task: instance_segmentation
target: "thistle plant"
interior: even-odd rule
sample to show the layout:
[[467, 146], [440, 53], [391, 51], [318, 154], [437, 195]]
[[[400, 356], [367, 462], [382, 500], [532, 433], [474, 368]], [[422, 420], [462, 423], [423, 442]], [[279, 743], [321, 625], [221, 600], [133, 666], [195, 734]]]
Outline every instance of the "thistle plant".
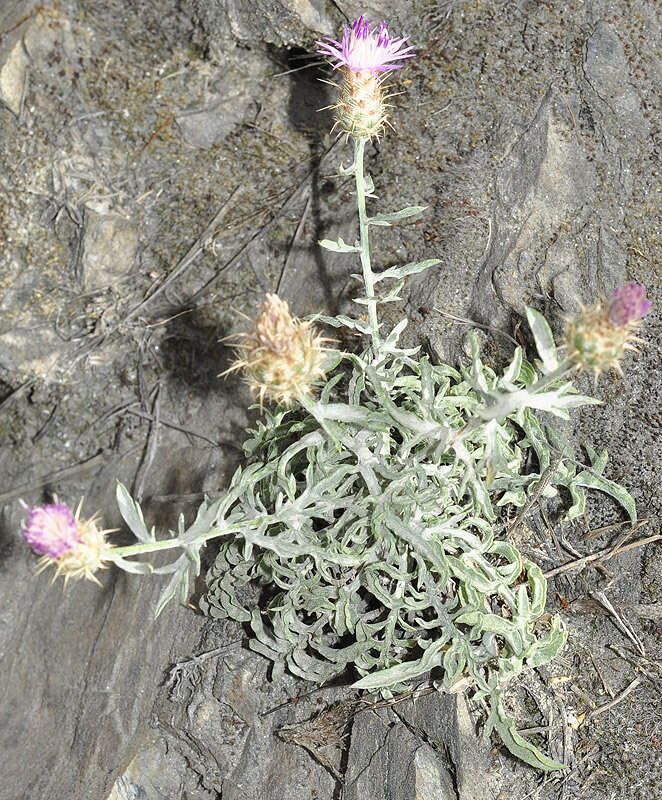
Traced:
[[[339, 172], [354, 179], [359, 225], [358, 242], [322, 240], [320, 246], [359, 261], [364, 294], [354, 299], [367, 316], [318, 316], [312, 321], [295, 320], [284, 301], [268, 295], [252, 331], [244, 335], [233, 370], [242, 371], [260, 401], [261, 415], [244, 446], [247, 463], [236, 470], [223, 497], [202, 504], [189, 528], [182, 517], [166, 539], [146, 527], [141, 509], [121, 483], [117, 488], [118, 508], [139, 543], [121, 547], [104, 544], [97, 560], [128, 571], [170, 575], [155, 613], [177, 595], [186, 600], [190, 579], [199, 574], [201, 548], [217, 539], [220, 551], [208, 572], [200, 608], [211, 617], [235, 619], [251, 629], [250, 647], [272, 661], [274, 680], [284, 671], [320, 683], [345, 674], [355, 688], [392, 695], [434, 670], [440, 691], [467, 689], [488, 708], [485, 734], [496, 730], [512, 754], [545, 771], [563, 768], [516, 732], [504, 696], [509, 682], [523, 670], [552, 661], [567, 638], [558, 616], [542, 622], [547, 586], [542, 571], [510, 542], [498, 512], [503, 507], [522, 507], [540, 494], [553, 498], [564, 487], [573, 499], [565, 519], [583, 515], [587, 488], [599, 489], [616, 499], [634, 522], [636, 507], [627, 490], [603, 476], [608, 456], [587, 448], [590, 464], [584, 466], [568, 443], [535, 414], [540, 411], [567, 420], [570, 409], [599, 402], [576, 391], [571, 376], [584, 369], [599, 372], [619, 364], [650, 304], [643, 288], [630, 284], [568, 322], [562, 358], [545, 317], [530, 307], [526, 313], [539, 358], [532, 363], [518, 346], [504, 370], [498, 373], [483, 362], [474, 336], [470, 366], [434, 364], [416, 349], [400, 346], [406, 318], [387, 331], [379, 320], [382, 304], [397, 301], [407, 277], [438, 265], [438, 258], [375, 270], [370, 257], [370, 231], [423, 213], [423, 206], [369, 215], [366, 202], [374, 196], [373, 181], [364, 169], [365, 144], [386, 131], [383, 74], [414, 55], [405, 38], [391, 40], [383, 23], [376, 32], [362, 16], [336, 41], [318, 43], [342, 73], [335, 122], [353, 143], [353, 163]], [[34, 510], [25, 525], [25, 539], [67, 576], [94, 578], [93, 572], [72, 567], [93, 527], [57, 505]], [[324, 324], [364, 336], [360, 354], [336, 351], [316, 328]], [[157, 568], [135, 557], [163, 550], [178, 550], [177, 559]]]

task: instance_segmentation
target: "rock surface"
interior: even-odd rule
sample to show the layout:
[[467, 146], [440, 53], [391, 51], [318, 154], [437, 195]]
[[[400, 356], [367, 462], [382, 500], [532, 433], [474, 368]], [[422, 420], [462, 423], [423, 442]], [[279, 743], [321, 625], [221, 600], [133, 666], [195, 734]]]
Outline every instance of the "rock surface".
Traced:
[[[336, 170], [352, 153], [329, 135], [333, 89], [319, 82], [313, 43], [364, 13], [411, 37], [420, 55], [394, 77], [393, 131], [367, 152], [382, 212], [421, 202], [429, 207], [420, 223], [401, 224], [374, 236], [374, 261], [380, 266], [438, 256], [437, 271], [412, 281], [407, 303], [411, 339], [452, 363], [462, 358], [467, 318], [484, 326], [484, 357], [498, 363], [511, 345], [504, 333], [527, 344], [520, 316], [526, 303], [547, 313], [559, 333], [563, 316], [627, 279], [647, 284], [657, 304], [642, 333], [647, 344], [624, 365], [625, 373], [584, 387], [605, 401], [567, 426], [566, 435], [610, 450], [609, 476], [629, 487], [647, 524], [635, 536], [659, 533], [662, 430], [660, 415], [660, 180], [659, 9], [644, 0], [603, 0], [566, 4], [377, 0], [367, 3], [282, 0], [90, 3], [66, 0], [56, 6], [9, 2], [0, 11], [0, 472], [2, 478], [0, 651], [4, 694], [0, 702], [1, 800], [31, 797], [82, 800], [145, 798], [300, 800], [360, 797], [549, 800], [562, 794], [587, 800], [659, 798], [661, 731], [652, 663], [661, 661], [658, 608], [662, 581], [659, 543], [631, 550], [605, 563], [609, 576], [594, 570], [560, 576], [550, 585], [549, 611], [563, 613], [570, 643], [559, 660], [508, 697], [520, 725], [572, 768], [561, 778], [547, 782], [476, 735], [481, 710], [436, 693], [386, 708], [347, 713], [341, 746], [324, 749], [311, 737], [327, 714], [357, 699], [346, 687], [331, 687], [305, 697], [312, 687], [291, 677], [271, 682], [268, 663], [246, 649], [242, 630], [173, 605], [153, 622], [160, 582], [105, 573], [102, 588], [72, 585], [64, 595], [44, 577], [33, 579], [34, 563], [20, 541], [21, 506], [57, 494], [116, 525], [113, 491], [118, 478], [143, 498], [150, 522], [164, 529], [193, 512], [203, 492], [220, 492], [240, 459], [249, 399], [240, 383], [218, 380], [231, 355], [220, 339], [240, 329], [265, 292], [278, 288], [298, 314], [352, 309], [352, 263], [316, 247], [317, 239], [356, 236], [350, 186]], [[586, 532], [622, 521], [614, 507], [596, 499], [579, 525], [560, 527], [556, 508], [531, 515], [519, 545], [545, 569], [612, 544], [622, 528]], [[601, 588], [645, 646], [646, 662], [626, 649], [633, 643], [589, 593]], [[587, 720], [582, 715], [628, 687], [637, 666], [642, 681], [625, 701]], [[391, 308], [386, 324], [404, 312]], [[346, 775], [342, 790], [333, 771]]]

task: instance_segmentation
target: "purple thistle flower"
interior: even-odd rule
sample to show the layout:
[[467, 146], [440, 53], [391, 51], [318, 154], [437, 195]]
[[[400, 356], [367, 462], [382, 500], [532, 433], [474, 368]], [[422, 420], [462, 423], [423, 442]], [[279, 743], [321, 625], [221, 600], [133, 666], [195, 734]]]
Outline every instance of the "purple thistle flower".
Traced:
[[367, 71], [375, 74], [401, 68], [402, 64], [392, 63], [398, 60], [414, 57], [413, 45], [401, 49], [403, 44], [410, 38], [389, 39], [386, 22], [381, 22], [378, 31], [371, 31], [370, 23], [361, 15], [350, 28], [345, 28], [342, 43], [325, 36], [326, 42], [315, 42], [320, 46], [319, 53], [338, 60], [333, 65], [334, 70], [344, 66], [355, 72]]
[[55, 559], [72, 549], [80, 540], [79, 525], [72, 511], [65, 504], [57, 503], [30, 509], [22, 532], [25, 540], [29, 546], [39, 554]]
[[646, 287], [635, 283], [630, 283], [615, 290], [610, 301], [609, 312], [609, 319], [614, 326], [623, 327], [636, 322], [645, 316], [651, 310], [652, 302], [646, 298]]

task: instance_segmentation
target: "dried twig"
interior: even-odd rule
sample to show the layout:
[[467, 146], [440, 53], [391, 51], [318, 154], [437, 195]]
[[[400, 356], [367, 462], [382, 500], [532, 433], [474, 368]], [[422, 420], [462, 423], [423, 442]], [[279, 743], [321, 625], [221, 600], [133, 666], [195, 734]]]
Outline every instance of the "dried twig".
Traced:
[[592, 653], [589, 652], [589, 655], [595, 669], [602, 683], [604, 689], [607, 694], [613, 699], [615, 696], [614, 692], [606, 681], [595, 660]]
[[244, 639], [238, 639], [209, 651], [204, 652], [191, 658], [176, 663], [169, 669], [168, 676], [164, 686], [172, 693], [177, 687], [182, 678], [182, 675], [195, 667], [208, 660], [220, 656], [227, 650], [243, 643]]
[[[172, 422], [163, 418], [159, 418], [159, 424], [186, 434], [200, 439], [216, 447], [223, 446], [221, 442], [214, 440], [199, 432]], [[155, 418], [153, 414], [129, 407], [124, 407], [123, 412], [147, 420], [151, 422], [155, 422]], [[231, 445], [236, 448], [237, 445]]]
[[[187, 299], [187, 304], [192, 305], [218, 281], [227, 269], [234, 265], [244, 254], [252, 243], [263, 235], [274, 223], [278, 217], [274, 216], [257, 230], [253, 236], [233, 254], [231, 258], [199, 289]], [[336, 140], [322, 157], [319, 163], [314, 166], [279, 209], [280, 215], [302, 195], [309, 191], [308, 180], [318, 172], [324, 160], [330, 156], [341, 140]]]
[[636, 671], [642, 673], [651, 682], [658, 693], [662, 696], [662, 686], [656, 676], [657, 675], [651, 673], [646, 665], [652, 665], [662, 676], [662, 663], [633, 653], [629, 653], [615, 645], [611, 644], [607, 646], [622, 659], [633, 665]]
[[582, 569], [586, 566], [595, 562], [601, 563], [619, 554], [645, 545], [657, 541], [662, 540], [662, 534], [657, 534], [622, 546], [622, 542], [636, 531], [640, 527], [649, 520], [642, 520], [625, 535], [620, 537], [615, 545], [601, 550], [595, 553], [587, 555], [545, 572], [543, 577], [548, 578], [576, 569]]
[[141, 502], [143, 496], [145, 480], [154, 458], [158, 443], [158, 439], [160, 420], [160, 385], [157, 385], [152, 406], [152, 418], [149, 429], [143, 458], [138, 468], [134, 482], [133, 493], [136, 498], [137, 502]]
[[642, 657], [646, 655], [644, 647], [641, 641], [634, 632], [625, 622], [615, 609], [612, 604], [603, 592], [599, 591], [591, 591], [590, 594], [614, 619], [617, 626], [635, 646]]
[[493, 332], [506, 338], [516, 346], [519, 346], [519, 342], [507, 333], [495, 327], [486, 324], [482, 324], [477, 321], [455, 315], [433, 306], [434, 311], [444, 316], [457, 322]]
[[129, 320], [142, 312], [147, 305], [164, 292], [169, 285], [179, 278], [190, 266], [197, 257], [204, 249], [209, 239], [215, 232], [240, 188], [239, 184], [231, 193], [226, 201], [205, 228], [203, 232], [189, 249], [185, 255], [157, 288], [126, 315], [125, 321]]
[[309, 195], [296, 230], [291, 242], [289, 250], [281, 271], [274, 291], [277, 295], [280, 290], [281, 284], [286, 271], [290, 264], [296, 246], [297, 246], [312, 204], [312, 199]]
[[13, 401], [17, 399], [35, 383], [36, 379], [32, 378], [22, 384], [3, 399], [0, 403], [0, 412], [10, 405]]
[[583, 724], [585, 724], [591, 719], [598, 715], [607, 711], [614, 707], [624, 700], [631, 692], [639, 686], [641, 682], [641, 678], [635, 678], [626, 688], [625, 690], [608, 702], [588, 712], [584, 720]]
[[552, 460], [550, 464], [540, 477], [536, 486], [526, 503], [508, 529], [506, 534], [508, 538], [514, 534], [533, 507], [558, 468], [564, 456], [563, 451]]
[[13, 500], [43, 488], [48, 485], [79, 477], [97, 469], [103, 465], [105, 458], [104, 453], [100, 453], [87, 460], [72, 466], [51, 472], [36, 479], [35, 481], [21, 485], [0, 495], [0, 506], [7, 504]]
[[277, 732], [278, 737], [283, 741], [304, 747], [317, 761], [329, 771], [336, 780], [342, 783], [344, 778], [322, 749], [329, 746], [338, 748], [342, 746], [346, 735], [347, 725], [364, 703], [360, 700], [351, 700], [345, 702], [341, 702], [305, 721], [282, 726]]

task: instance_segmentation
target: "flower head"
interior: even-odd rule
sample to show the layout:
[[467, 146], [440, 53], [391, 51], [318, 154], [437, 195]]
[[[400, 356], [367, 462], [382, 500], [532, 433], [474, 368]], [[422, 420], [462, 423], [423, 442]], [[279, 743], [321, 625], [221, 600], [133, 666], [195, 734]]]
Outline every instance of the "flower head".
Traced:
[[258, 393], [261, 405], [265, 398], [286, 403], [311, 392], [313, 381], [324, 376], [323, 366], [326, 354], [323, 344], [326, 340], [317, 335], [312, 323], [291, 317], [287, 303], [274, 294], [268, 294], [254, 325], [253, 333], [241, 334], [246, 341], [239, 346], [238, 359], [224, 374], [243, 369], [252, 392]]
[[40, 572], [52, 565], [56, 568], [55, 578], [62, 573], [66, 585], [69, 579], [78, 579], [83, 578], [99, 583], [95, 573], [104, 567], [104, 561], [110, 560], [111, 545], [106, 542], [106, 535], [111, 531], [99, 529], [97, 518], [86, 520], [80, 520], [82, 500], [74, 514], [67, 505], [59, 503], [56, 498], [56, 503], [28, 509], [28, 515], [22, 531], [24, 539], [41, 558], [38, 571]]
[[646, 288], [640, 285], [632, 283], [616, 289], [608, 301], [600, 300], [591, 308], [583, 308], [581, 313], [568, 321], [566, 332], [566, 349], [569, 357], [579, 369], [593, 371], [596, 378], [602, 371], [612, 368], [620, 370], [620, 361], [628, 350], [637, 350], [633, 343], [641, 340], [632, 333], [639, 325], [642, 319], [650, 310], [652, 303], [646, 299]]
[[636, 323], [648, 313], [652, 306], [652, 302], [646, 298], [646, 287], [632, 282], [622, 287], [617, 288], [612, 295], [609, 310], [610, 320], [614, 326], [628, 326]]
[[73, 548], [76, 543], [80, 541], [78, 523], [73, 513], [65, 504], [55, 503], [30, 509], [22, 531], [24, 539], [33, 550], [40, 555], [55, 559]]
[[370, 23], [361, 15], [350, 28], [345, 28], [342, 43], [325, 36], [326, 41], [316, 42], [319, 46], [319, 53], [337, 60], [333, 65], [334, 69], [346, 67], [353, 72], [368, 72], [375, 74], [401, 68], [402, 64], [393, 63], [399, 60], [414, 57], [413, 45], [401, 49], [409, 37], [390, 39], [385, 21], [381, 23], [378, 30], [371, 31]]

